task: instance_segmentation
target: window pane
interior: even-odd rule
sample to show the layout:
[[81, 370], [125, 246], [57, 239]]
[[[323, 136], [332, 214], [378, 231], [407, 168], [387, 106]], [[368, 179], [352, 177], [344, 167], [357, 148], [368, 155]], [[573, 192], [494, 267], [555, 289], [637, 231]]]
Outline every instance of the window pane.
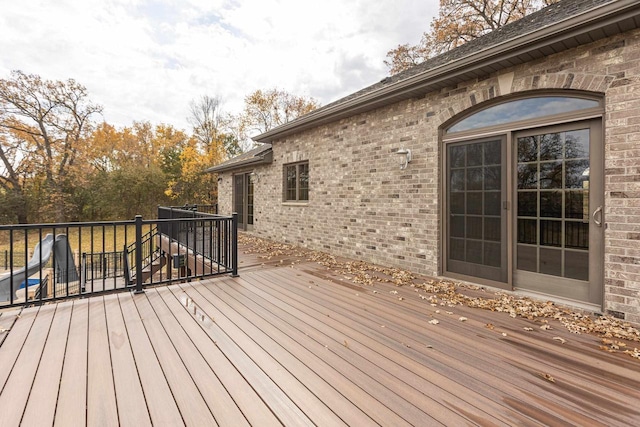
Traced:
[[589, 248], [589, 223], [585, 222], [567, 221], [565, 224], [565, 247], [572, 248], [581, 249], [585, 249], [585, 250]]
[[467, 168], [467, 190], [483, 190], [483, 172], [482, 168], [478, 167], [472, 168]]
[[501, 192], [485, 192], [484, 195], [485, 198], [484, 203], [484, 215], [492, 215], [499, 216], [501, 213]]
[[464, 191], [465, 187], [465, 170], [464, 169], [460, 170], [455, 170], [451, 171], [450, 181], [451, 191]]
[[537, 272], [537, 248], [535, 247], [521, 245], [517, 245], [517, 269], [521, 270]]
[[489, 142], [484, 144], [484, 165], [501, 165], [501, 142], [500, 140]]
[[466, 224], [466, 237], [469, 239], [482, 239], [483, 234], [482, 231], [482, 217], [467, 217]]
[[565, 188], [588, 188], [589, 182], [589, 160], [573, 160], [565, 162]]
[[466, 146], [451, 146], [449, 151], [450, 159], [450, 164], [452, 168], [465, 167], [465, 160]]
[[540, 135], [540, 160], [552, 160], [564, 158], [563, 157], [562, 133], [554, 133], [552, 134]]
[[482, 165], [483, 160], [482, 153], [482, 148], [483, 144], [471, 144], [467, 146], [467, 159], [466, 166], [477, 166]]
[[583, 129], [581, 130], [571, 131], [565, 133], [565, 158], [589, 158], [589, 129]]
[[484, 247], [484, 264], [489, 266], [496, 267], [501, 267], [501, 245], [498, 243], [491, 243], [485, 242]]
[[537, 171], [537, 164], [518, 164], [518, 189], [537, 189], [538, 178]]
[[452, 192], [450, 196], [451, 201], [450, 202], [450, 210], [451, 214], [465, 214], [465, 192]]
[[450, 216], [450, 235], [453, 237], [461, 237], [461, 238], [465, 237], [465, 216]]
[[291, 166], [287, 166], [286, 169], [286, 200], [296, 200], [296, 166], [295, 165]]
[[561, 274], [562, 262], [562, 251], [558, 249], [540, 248], [540, 273], [558, 276], [562, 275]]
[[540, 191], [540, 217], [562, 218], [562, 191]]
[[546, 162], [540, 164], [540, 188], [562, 188], [562, 160], [557, 162]]
[[482, 215], [482, 192], [467, 192], [467, 203], [466, 214]]
[[309, 164], [305, 163], [298, 165], [298, 172], [299, 196], [298, 200], [309, 200]]
[[450, 241], [450, 259], [464, 261], [465, 257], [465, 252], [464, 239], [456, 239], [452, 238]]
[[565, 218], [579, 219], [588, 220], [589, 215], [588, 208], [588, 191], [565, 191]]
[[565, 251], [565, 277], [573, 278], [575, 279], [588, 281], [589, 277], [589, 269], [585, 267], [588, 266], [589, 261], [588, 260], [589, 256], [588, 252], [570, 251]]
[[537, 243], [537, 220], [522, 219], [518, 219], [518, 243], [535, 244]]
[[492, 241], [501, 241], [501, 222], [500, 218], [484, 217], [484, 239]]
[[555, 115], [569, 112], [598, 107], [599, 103], [597, 101], [578, 98], [553, 96], [523, 99], [507, 102], [487, 108], [462, 120], [447, 130], [448, 133], [481, 128], [523, 120]]
[[484, 167], [484, 178], [485, 190], [501, 190], [501, 166], [494, 166], [492, 167]]
[[544, 220], [540, 220], [540, 245], [545, 246], [555, 246], [560, 247], [562, 243], [562, 221]]
[[538, 160], [538, 136], [531, 136], [529, 137], [518, 138], [518, 162], [534, 162]]
[[466, 261], [471, 263], [482, 264], [483, 256], [483, 250], [482, 245], [483, 247], [482, 241], [467, 240], [466, 257]]
[[517, 216], [536, 217], [537, 215], [537, 198], [538, 192], [532, 191], [518, 191], [518, 209]]

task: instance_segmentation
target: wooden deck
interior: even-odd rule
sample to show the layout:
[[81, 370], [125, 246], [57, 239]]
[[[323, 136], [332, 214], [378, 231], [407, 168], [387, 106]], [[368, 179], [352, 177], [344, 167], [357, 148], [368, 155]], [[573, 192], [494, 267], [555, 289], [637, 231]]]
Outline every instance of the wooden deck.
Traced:
[[571, 334], [559, 324], [547, 331], [530, 321], [500, 313], [464, 307], [433, 307], [414, 289], [380, 285], [363, 287], [328, 276], [316, 263], [276, 267], [244, 255], [240, 278], [229, 277], [148, 289], [140, 296], [125, 292], [0, 313], [0, 426], [88, 425], [227, 426], [318, 425], [383, 426], [542, 425], [621, 426], [640, 425], [640, 362], [624, 354], [610, 354], [599, 349], [597, 336]]

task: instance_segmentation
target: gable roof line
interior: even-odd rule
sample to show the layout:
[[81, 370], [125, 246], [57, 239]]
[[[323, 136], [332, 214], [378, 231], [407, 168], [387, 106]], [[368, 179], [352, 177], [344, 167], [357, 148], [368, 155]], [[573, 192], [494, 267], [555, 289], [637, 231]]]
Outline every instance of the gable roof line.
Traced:
[[[344, 98], [283, 125], [256, 136], [254, 140], [260, 142], [271, 142], [283, 136], [373, 109], [388, 103], [424, 94], [435, 88], [436, 84], [444, 82], [454, 83], [457, 77], [466, 72], [471, 72], [484, 66], [506, 60], [567, 39], [612, 25], [640, 14], [638, 0], [613, 0], [609, 3], [601, 4], [577, 14], [522, 34], [514, 38], [499, 42], [469, 54], [433, 67], [396, 82], [373, 89], [362, 94]], [[506, 68], [507, 66], [498, 66], [495, 68]], [[508, 66], [517, 65], [521, 61]]]
[[265, 144], [226, 161], [220, 164], [211, 167], [205, 170], [204, 173], [211, 173], [229, 171], [238, 169], [252, 165], [267, 164], [272, 162], [272, 148], [271, 144]]

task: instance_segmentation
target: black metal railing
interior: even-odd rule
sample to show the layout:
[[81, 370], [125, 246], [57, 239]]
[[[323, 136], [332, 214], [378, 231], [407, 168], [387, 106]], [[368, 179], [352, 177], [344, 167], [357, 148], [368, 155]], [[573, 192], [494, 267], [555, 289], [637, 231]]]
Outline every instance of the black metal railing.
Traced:
[[4, 264], [0, 264], [0, 307], [46, 302], [62, 298], [131, 289], [141, 292], [146, 286], [193, 280], [224, 274], [237, 275], [237, 215], [224, 216], [198, 211], [199, 206], [187, 209], [160, 207], [158, 219], [146, 220], [139, 216], [131, 221], [19, 225], [0, 225], [0, 254], [6, 251]]

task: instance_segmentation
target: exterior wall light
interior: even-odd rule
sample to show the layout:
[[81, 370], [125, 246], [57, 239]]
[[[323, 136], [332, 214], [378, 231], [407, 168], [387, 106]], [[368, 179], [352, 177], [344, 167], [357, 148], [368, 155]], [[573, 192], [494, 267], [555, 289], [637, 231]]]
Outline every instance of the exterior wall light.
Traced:
[[407, 166], [409, 162], [411, 162], [412, 157], [411, 155], [411, 151], [408, 149], [406, 149], [402, 148], [404, 149], [400, 149], [395, 153], [401, 156], [400, 159], [400, 169], [402, 170], [406, 169]]
[[254, 171], [252, 171], [249, 175], [252, 182], [256, 183], [259, 182], [260, 175]]

